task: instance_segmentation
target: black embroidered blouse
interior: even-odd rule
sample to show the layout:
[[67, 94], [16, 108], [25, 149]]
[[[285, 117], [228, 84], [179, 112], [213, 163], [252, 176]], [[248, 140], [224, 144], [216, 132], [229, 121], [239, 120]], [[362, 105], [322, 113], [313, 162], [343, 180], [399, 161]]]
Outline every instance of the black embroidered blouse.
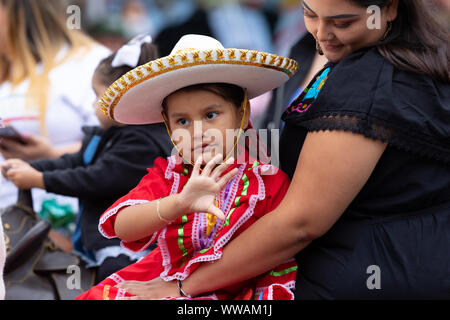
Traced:
[[[282, 117], [286, 124], [281, 137], [280, 146], [281, 167], [288, 175], [293, 176], [304, 139], [309, 131], [328, 130], [344, 130], [386, 142], [388, 146], [367, 183], [338, 221], [328, 232], [299, 253], [296, 258], [299, 264], [296, 294], [296, 299], [443, 298], [450, 298], [450, 84], [433, 81], [430, 77], [399, 70], [381, 56], [375, 47], [358, 50], [337, 64], [328, 63], [305, 90], [287, 110]], [[374, 279], [380, 282], [373, 284]]]

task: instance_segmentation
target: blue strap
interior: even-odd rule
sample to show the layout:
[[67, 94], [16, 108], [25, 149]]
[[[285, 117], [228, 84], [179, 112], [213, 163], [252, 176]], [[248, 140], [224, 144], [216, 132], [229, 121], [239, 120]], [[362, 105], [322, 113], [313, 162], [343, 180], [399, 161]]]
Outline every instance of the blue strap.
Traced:
[[97, 150], [99, 144], [101, 140], [101, 136], [96, 135], [94, 136], [93, 136], [86, 149], [83, 155], [83, 160], [85, 165], [89, 165], [92, 161], [94, 157]]

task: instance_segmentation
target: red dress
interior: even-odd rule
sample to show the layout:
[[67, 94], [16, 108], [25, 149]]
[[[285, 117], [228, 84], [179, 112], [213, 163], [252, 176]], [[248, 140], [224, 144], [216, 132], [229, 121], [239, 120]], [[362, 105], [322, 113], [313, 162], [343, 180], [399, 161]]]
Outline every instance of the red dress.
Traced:
[[[147, 238], [132, 242], [122, 241], [122, 246], [133, 251], [145, 250], [152, 242], [157, 241], [158, 247], [141, 260], [115, 273], [77, 298], [90, 300], [105, 299], [113, 299], [132, 295], [114, 286], [119, 283], [127, 280], [146, 281], [159, 277], [166, 281], [186, 279], [201, 263], [220, 259], [225, 245], [265, 214], [275, 209], [283, 198], [289, 185], [289, 178], [281, 171], [270, 165], [255, 163], [232, 164], [225, 173], [237, 167], [240, 171], [219, 194], [219, 206], [226, 215], [226, 219], [222, 221], [209, 214], [203, 213], [194, 213], [183, 216]], [[180, 157], [176, 155], [166, 159], [160, 158], [155, 161], [155, 165], [134, 189], [111, 206], [100, 218], [99, 231], [107, 238], [115, 238], [114, 225], [116, 214], [124, 207], [145, 203], [180, 192], [189, 179], [192, 167], [183, 164]], [[294, 258], [269, 272], [256, 278], [205, 295], [200, 299], [250, 299], [256, 295], [263, 299], [293, 299], [292, 290], [295, 285], [297, 266]]]

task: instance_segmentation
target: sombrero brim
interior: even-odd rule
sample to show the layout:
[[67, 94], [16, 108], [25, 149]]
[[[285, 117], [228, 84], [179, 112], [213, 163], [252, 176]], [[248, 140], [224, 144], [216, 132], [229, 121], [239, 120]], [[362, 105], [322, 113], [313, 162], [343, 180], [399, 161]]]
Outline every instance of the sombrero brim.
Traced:
[[190, 85], [202, 83], [227, 83], [234, 84], [247, 89], [249, 99], [254, 98], [283, 84], [297, 72], [299, 66], [294, 60], [276, 55], [256, 51], [235, 49], [214, 49], [210, 50], [187, 50], [150, 62], [131, 71], [115, 82], [106, 92], [100, 102], [101, 109], [112, 119], [123, 124], [149, 124], [163, 121], [161, 114], [162, 102], [166, 97], [177, 90]]

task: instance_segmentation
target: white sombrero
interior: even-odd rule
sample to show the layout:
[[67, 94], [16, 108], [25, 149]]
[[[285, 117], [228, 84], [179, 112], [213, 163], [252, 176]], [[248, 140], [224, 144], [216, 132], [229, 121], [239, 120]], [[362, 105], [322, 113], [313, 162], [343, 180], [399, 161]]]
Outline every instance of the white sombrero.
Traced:
[[298, 63], [291, 59], [272, 54], [252, 50], [238, 49], [225, 49], [220, 42], [213, 38], [199, 35], [186, 35], [181, 38], [170, 55], [150, 62], [134, 69], [123, 76], [108, 88], [100, 102], [100, 107], [105, 114], [115, 121], [126, 124], [150, 124], [164, 121], [161, 115], [162, 102], [167, 96], [181, 88], [200, 83], [227, 83], [234, 84], [247, 89], [249, 99], [254, 98], [283, 84], [298, 71]]

